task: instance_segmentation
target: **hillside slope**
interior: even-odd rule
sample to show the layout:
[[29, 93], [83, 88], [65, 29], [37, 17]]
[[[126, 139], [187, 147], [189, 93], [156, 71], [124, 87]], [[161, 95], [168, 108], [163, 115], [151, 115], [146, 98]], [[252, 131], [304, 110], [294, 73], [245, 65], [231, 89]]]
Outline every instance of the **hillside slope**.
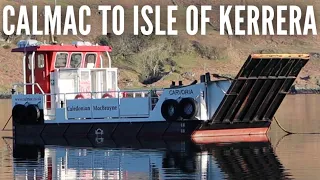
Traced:
[[[160, 0], [156, 1], [147, 0], [137, 1], [131, 1], [127, 0], [119, 2], [114, 0], [106, 1], [90, 0], [90, 5], [93, 12], [92, 17], [86, 20], [92, 24], [92, 30], [90, 36], [56, 36], [57, 40], [62, 43], [71, 43], [72, 41], [82, 39], [87, 41], [110, 44], [114, 50], [112, 54], [114, 65], [120, 68], [120, 88], [135, 88], [144, 86], [153, 87], [158, 87], [167, 86], [173, 81], [183, 80], [186, 84], [198, 78], [202, 74], [208, 72], [230, 76], [235, 76], [250, 53], [312, 53], [312, 59], [302, 71], [296, 83], [297, 87], [302, 88], [309, 88], [316, 89], [320, 88], [320, 36], [219, 36], [219, 11], [212, 11], [210, 14], [212, 25], [207, 27], [207, 36], [202, 36], [198, 35], [194, 36], [187, 35], [183, 29], [185, 20], [184, 12], [186, 5], [193, 4], [197, 5], [204, 4], [210, 4], [216, 7], [222, 4], [249, 4], [255, 1], [211, 1], [207, 0], [169, 1]], [[161, 26], [164, 30], [166, 26], [166, 13], [165, 6], [174, 3], [179, 4], [179, 9], [176, 13], [178, 24], [174, 27], [180, 30], [178, 37], [140, 36], [132, 36], [132, 20], [132, 5], [159, 4], [164, 8], [161, 12]], [[27, 38], [19, 36], [10, 39], [9, 43], [0, 38], [0, 80], [0, 91], [7, 91], [11, 88], [11, 83], [22, 81], [22, 54], [10, 53], [11, 48], [15, 47], [16, 42], [20, 39]], [[98, 4], [110, 5], [120, 4], [126, 7], [126, 32], [121, 36], [101, 36], [101, 17], [96, 8]], [[88, 4], [89, 1], [84, 0], [78, 1], [73, 0], [69, 1], [58, 1], [58, 4], [65, 6], [68, 4], [72, 4], [78, 7], [83, 4]], [[38, 4], [40, 7], [46, 4], [53, 4], [53, 0], [32, 0], [33, 4]], [[9, 4], [19, 7], [21, 1], [13, 1], [5, 0], [0, 3], [0, 7]], [[40, 10], [38, 21], [39, 27], [43, 27], [43, 21]], [[42, 36], [36, 38], [41, 41], [48, 41], [50, 37]], [[314, 4], [317, 9], [319, 5], [317, 0], [311, 0], [307, 3]], [[272, 0], [268, 3], [276, 4], [281, 1]], [[9, 22], [16, 22], [16, 18], [12, 18]], [[292, 4], [294, 1], [286, 1]], [[29, 3], [27, 7], [31, 7], [31, 3]], [[111, 28], [110, 21], [107, 21]], [[281, 4], [285, 4], [283, 0]]]

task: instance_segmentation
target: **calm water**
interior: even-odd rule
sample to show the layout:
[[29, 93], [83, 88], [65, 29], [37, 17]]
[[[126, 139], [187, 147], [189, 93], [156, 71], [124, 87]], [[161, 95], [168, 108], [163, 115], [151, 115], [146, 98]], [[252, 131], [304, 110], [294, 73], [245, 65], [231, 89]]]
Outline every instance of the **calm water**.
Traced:
[[[190, 142], [180, 141], [171, 142], [167, 141], [143, 141], [131, 142], [135, 148], [118, 148], [125, 144], [116, 140], [102, 142], [109, 147], [91, 147], [92, 141], [88, 139], [74, 140], [59, 140], [60, 146], [13, 146], [12, 140], [8, 138], [0, 139], [0, 179], [126, 179], [130, 180], [141, 179], [319, 179], [320, 161], [319, 151], [320, 147], [320, 135], [313, 135], [301, 134], [285, 136], [282, 130], [274, 122], [268, 136], [269, 142], [234, 143], [195, 145]], [[290, 131], [302, 133], [313, 133], [320, 132], [320, 123], [318, 119], [320, 100], [320, 95], [291, 95], [286, 98], [275, 116], [284, 128]], [[10, 116], [10, 102], [2, 99], [0, 105], [2, 116], [0, 123], [1, 129]], [[0, 135], [4, 137], [12, 135], [10, 131], [3, 131]], [[8, 125], [7, 129], [12, 128]]]

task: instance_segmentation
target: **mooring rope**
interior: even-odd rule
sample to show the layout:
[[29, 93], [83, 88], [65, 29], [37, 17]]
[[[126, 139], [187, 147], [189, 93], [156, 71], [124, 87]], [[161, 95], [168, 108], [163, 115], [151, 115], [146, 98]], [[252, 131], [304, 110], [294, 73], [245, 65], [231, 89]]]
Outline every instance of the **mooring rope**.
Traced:
[[[5, 129], [7, 125], [12, 117], [12, 114], [7, 121], [5, 125], [2, 130], [3, 131], [5, 131]], [[10, 129], [9, 131], [11, 131]]]
[[283, 127], [277, 119], [275, 116], [274, 119], [277, 124], [279, 128], [285, 132], [290, 135], [291, 134], [311, 134], [309, 135], [314, 134], [320, 134], [320, 132], [304, 132], [306, 133], [300, 132], [295, 132], [287, 130]]
[[10, 140], [14, 139], [11, 137], [7, 137], [6, 136], [2, 137], [2, 138], [6, 145], [8, 150], [10, 151], [8, 151], [10, 156], [11, 155], [13, 154], [13, 149], [10, 145], [6, 140], [7, 139], [12, 139]]

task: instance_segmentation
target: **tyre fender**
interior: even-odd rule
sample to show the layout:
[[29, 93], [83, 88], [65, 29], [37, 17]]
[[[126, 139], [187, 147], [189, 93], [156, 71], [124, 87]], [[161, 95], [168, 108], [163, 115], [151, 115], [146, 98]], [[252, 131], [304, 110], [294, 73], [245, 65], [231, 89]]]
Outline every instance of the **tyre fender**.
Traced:
[[106, 94], [103, 94], [102, 98], [112, 98], [114, 97], [110, 94], [108, 93], [104, 93]]
[[175, 121], [179, 119], [180, 117], [180, 109], [179, 104], [176, 100], [172, 99], [168, 99], [164, 101], [161, 106], [161, 113], [165, 120], [166, 119], [168, 121]]
[[32, 123], [34, 123], [38, 122], [38, 121], [40, 117], [40, 110], [38, 106], [36, 105], [29, 105], [26, 107], [27, 115], [27, 120]]
[[194, 119], [197, 114], [198, 114], [199, 108], [197, 102], [192, 98], [183, 98], [179, 103], [179, 105], [181, 109], [181, 117], [184, 119]]
[[84, 99], [84, 96], [81, 94], [79, 94], [75, 96], [75, 99]]
[[18, 104], [14, 106], [12, 110], [12, 118], [13, 122], [17, 124], [21, 124], [25, 123], [26, 113], [26, 109], [25, 105], [19, 104]]

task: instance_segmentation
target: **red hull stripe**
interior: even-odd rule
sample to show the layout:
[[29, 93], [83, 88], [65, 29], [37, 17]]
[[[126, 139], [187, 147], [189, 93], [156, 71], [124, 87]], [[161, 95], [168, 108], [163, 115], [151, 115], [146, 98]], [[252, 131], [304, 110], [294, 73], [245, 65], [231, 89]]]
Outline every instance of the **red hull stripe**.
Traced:
[[240, 135], [238, 136], [222, 136], [204, 137], [196, 137], [192, 138], [193, 142], [197, 144], [204, 144], [223, 143], [228, 143], [247, 142], [269, 142], [267, 135]]
[[268, 130], [268, 126], [263, 128], [251, 128], [233, 129], [213, 130], [199, 130], [195, 131], [192, 135], [192, 140], [196, 143], [205, 144], [212, 143], [233, 142], [255, 142], [260, 141], [258, 142], [268, 141], [266, 134]]
[[205, 137], [222, 136], [230, 136], [247, 135], [253, 135], [266, 134], [268, 130], [268, 127], [264, 127], [262, 128], [247, 128], [233, 129], [229, 129], [211, 130], [196, 130], [192, 135], [193, 138], [200, 137]]

